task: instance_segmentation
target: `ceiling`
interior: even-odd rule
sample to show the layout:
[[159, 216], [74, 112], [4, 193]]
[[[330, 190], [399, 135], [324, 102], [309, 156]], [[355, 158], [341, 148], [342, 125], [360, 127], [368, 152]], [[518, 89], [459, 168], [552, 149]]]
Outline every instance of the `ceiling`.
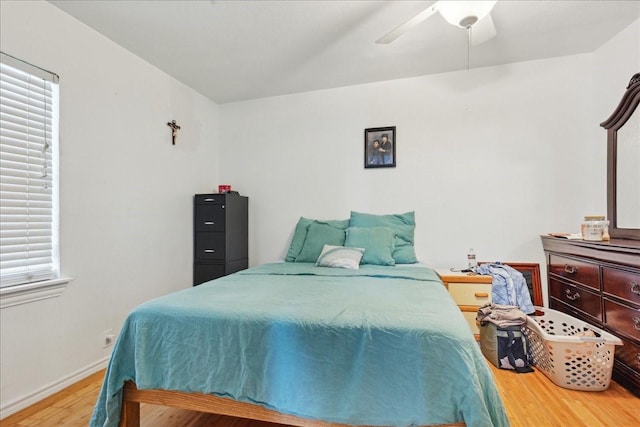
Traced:
[[[121, 0], [49, 0], [56, 6], [135, 54], [216, 102], [223, 103], [467, 69], [467, 38], [465, 30], [452, 26], [437, 13], [389, 45], [374, 44], [375, 40], [431, 5], [435, 1], [318, 1], [314, 0], [262, 1], [223, 1], [217, 0], [177, 1]], [[471, 68], [590, 52], [597, 48], [640, 17], [640, 1], [507, 1], [498, 1], [491, 15], [498, 33], [495, 38], [471, 49]]]

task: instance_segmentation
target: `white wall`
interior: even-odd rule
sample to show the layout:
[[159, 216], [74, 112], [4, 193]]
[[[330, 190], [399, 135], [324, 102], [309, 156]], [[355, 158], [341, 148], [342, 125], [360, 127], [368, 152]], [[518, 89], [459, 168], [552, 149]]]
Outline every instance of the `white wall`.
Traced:
[[[102, 349], [103, 331], [112, 328], [117, 333], [127, 313], [136, 305], [153, 297], [190, 286], [192, 278], [192, 194], [199, 192], [210, 192], [218, 180], [217, 132], [218, 128], [218, 107], [214, 103], [125, 50], [46, 2], [23, 2], [1, 1], [1, 50], [60, 74], [61, 112], [60, 117], [61, 257], [63, 275], [75, 278], [61, 297], [4, 309], [0, 313], [0, 389], [2, 417], [61, 386], [67, 381], [101, 368], [111, 349]], [[172, 146], [167, 122], [174, 119], [181, 125], [176, 145]]]
[[[640, 21], [636, 21], [595, 51], [593, 55], [593, 87], [595, 96], [594, 109], [598, 123], [602, 122], [611, 115], [621, 99], [628, 83], [633, 74], [640, 72]], [[606, 147], [606, 134], [605, 133], [604, 143]]]
[[[585, 139], [595, 138], [589, 130], [589, 78], [580, 74], [590, 64], [588, 55], [523, 63], [267, 99], [221, 106], [221, 154], [220, 177], [250, 197], [250, 258], [253, 265], [283, 257], [298, 216], [325, 218], [347, 218], [351, 210], [378, 213], [417, 211], [416, 248], [419, 259], [437, 267], [463, 266], [468, 248], [473, 247], [481, 260], [509, 260], [543, 262], [539, 234], [550, 231], [574, 231], [583, 213], [601, 212], [605, 205], [601, 187], [595, 194], [589, 184], [574, 173], [586, 154], [580, 149]], [[363, 169], [363, 132], [364, 128], [397, 125], [397, 167], [393, 169]], [[559, 202], [572, 198], [572, 204]]]
[[[594, 108], [595, 116], [598, 123], [602, 122], [609, 118], [620, 101], [633, 74], [640, 72], [640, 21], [637, 21], [606, 43], [594, 53], [594, 73], [593, 85], [595, 97]], [[631, 222], [637, 223], [640, 212], [637, 208], [640, 195], [638, 191], [638, 177], [640, 173], [637, 169], [639, 160], [640, 146], [637, 146], [634, 153], [629, 146], [627, 170], [631, 171], [633, 166], [636, 170], [635, 186], [631, 175], [626, 179], [619, 180], [618, 187], [619, 195], [624, 193], [626, 187], [625, 199], [629, 202], [619, 215], [618, 220], [625, 222], [622, 213], [626, 212], [627, 224]], [[606, 135], [598, 144], [599, 150], [604, 144], [606, 148]], [[618, 159], [619, 169], [622, 162]], [[628, 185], [624, 188], [625, 181]], [[635, 200], [635, 205], [630, 201]], [[625, 129], [629, 129], [628, 125]]]
[[[250, 260], [252, 265], [283, 258], [298, 216], [317, 218], [346, 218], [351, 210], [378, 213], [417, 211], [416, 250], [419, 258], [434, 266], [464, 266], [467, 249], [473, 246], [479, 259], [545, 263], [539, 235], [551, 231], [577, 232], [584, 214], [606, 214], [605, 132], [598, 126], [615, 104], [626, 81], [638, 68], [638, 22], [595, 53], [529, 62], [236, 103], [221, 105], [220, 179], [250, 197]], [[364, 128], [397, 125], [397, 167], [393, 169], [363, 169], [363, 132]], [[613, 81], [615, 92], [601, 108], [604, 96], [593, 88], [593, 81]]]
[[[76, 278], [60, 298], [0, 310], [0, 405], [3, 417], [78, 376], [99, 368], [111, 350], [102, 348], [102, 331], [111, 328], [117, 331], [129, 310], [142, 301], [191, 285], [191, 194], [211, 191], [216, 183], [229, 183], [251, 199], [250, 264], [254, 265], [284, 257], [297, 217], [346, 218], [351, 210], [383, 213], [416, 210], [418, 257], [436, 266], [463, 265], [466, 250], [472, 245], [482, 260], [509, 260], [544, 263], [538, 235], [550, 231], [576, 231], [582, 215], [606, 212], [604, 131], [597, 125], [611, 112], [630, 76], [639, 69], [637, 22], [595, 53], [224, 105], [219, 107], [47, 3], [1, 1], [1, 50], [61, 74], [61, 250], [63, 274]], [[363, 170], [363, 128], [389, 125], [398, 126], [398, 167], [394, 169]], [[175, 118], [182, 126], [176, 147], [170, 145], [166, 122]]]

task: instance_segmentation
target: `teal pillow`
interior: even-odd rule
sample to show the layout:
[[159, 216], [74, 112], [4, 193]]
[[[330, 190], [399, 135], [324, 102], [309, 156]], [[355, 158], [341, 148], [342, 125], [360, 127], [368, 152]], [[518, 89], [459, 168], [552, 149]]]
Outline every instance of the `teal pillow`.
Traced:
[[345, 238], [345, 231], [335, 227], [326, 223], [315, 222], [310, 225], [302, 248], [295, 262], [311, 262], [315, 263], [319, 257], [323, 249], [324, 245], [340, 246], [344, 246]]
[[393, 252], [393, 258], [397, 264], [406, 264], [418, 262], [415, 253], [414, 246], [415, 220], [415, 214], [413, 211], [402, 214], [382, 215], [378, 215], [355, 212], [351, 211], [350, 227], [383, 227], [391, 229], [395, 235], [395, 244]]
[[362, 264], [369, 264], [389, 266], [395, 265], [395, 261], [393, 257], [395, 234], [390, 228], [382, 227], [368, 227], [364, 228], [356, 227], [349, 227], [346, 232], [345, 247], [357, 247], [366, 249], [361, 261]]
[[317, 220], [300, 217], [300, 218], [295, 228], [293, 236], [286, 256], [284, 261], [290, 262], [294, 262], [299, 255], [307, 235], [310, 225], [314, 223], [320, 223], [330, 225], [336, 228], [344, 230], [349, 226], [349, 220]]
[[302, 217], [301, 216], [295, 228], [293, 236], [286, 256], [284, 261], [291, 262], [295, 261], [298, 256], [299, 255], [305, 240], [309, 227], [313, 221], [313, 220]]

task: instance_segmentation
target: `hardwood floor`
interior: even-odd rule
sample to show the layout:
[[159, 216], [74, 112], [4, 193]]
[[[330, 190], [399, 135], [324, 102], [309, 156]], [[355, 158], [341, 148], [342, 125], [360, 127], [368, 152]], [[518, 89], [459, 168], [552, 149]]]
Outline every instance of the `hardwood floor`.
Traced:
[[[592, 426], [631, 427], [640, 426], [640, 398], [636, 397], [614, 382], [606, 392], [582, 392], [563, 389], [553, 384], [539, 371], [529, 374], [518, 374], [492, 367], [499, 390], [502, 396], [512, 427], [566, 427]], [[47, 427], [62, 426], [75, 427], [86, 426], [91, 415], [101, 384], [104, 373], [100, 372], [84, 380], [31, 407], [0, 421], [0, 427]], [[149, 427], [278, 427], [278, 424], [252, 421], [151, 405], [142, 405], [141, 414], [141, 426]]]

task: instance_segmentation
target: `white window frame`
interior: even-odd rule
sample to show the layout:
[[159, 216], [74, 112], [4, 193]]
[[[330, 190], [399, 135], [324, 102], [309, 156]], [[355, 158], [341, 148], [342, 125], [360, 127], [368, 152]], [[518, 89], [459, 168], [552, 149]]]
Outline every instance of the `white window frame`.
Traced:
[[29, 74], [33, 78], [38, 78], [51, 83], [53, 106], [52, 128], [51, 137], [46, 139], [50, 146], [51, 165], [47, 165], [45, 160], [44, 168], [51, 173], [52, 198], [51, 217], [51, 272], [44, 276], [32, 278], [24, 278], [14, 283], [11, 279], [0, 286], [0, 309], [59, 296], [63, 293], [71, 278], [61, 278], [60, 273], [59, 246], [59, 212], [58, 127], [58, 111], [59, 107], [58, 78], [56, 74], [32, 65], [0, 51], [0, 63]]

